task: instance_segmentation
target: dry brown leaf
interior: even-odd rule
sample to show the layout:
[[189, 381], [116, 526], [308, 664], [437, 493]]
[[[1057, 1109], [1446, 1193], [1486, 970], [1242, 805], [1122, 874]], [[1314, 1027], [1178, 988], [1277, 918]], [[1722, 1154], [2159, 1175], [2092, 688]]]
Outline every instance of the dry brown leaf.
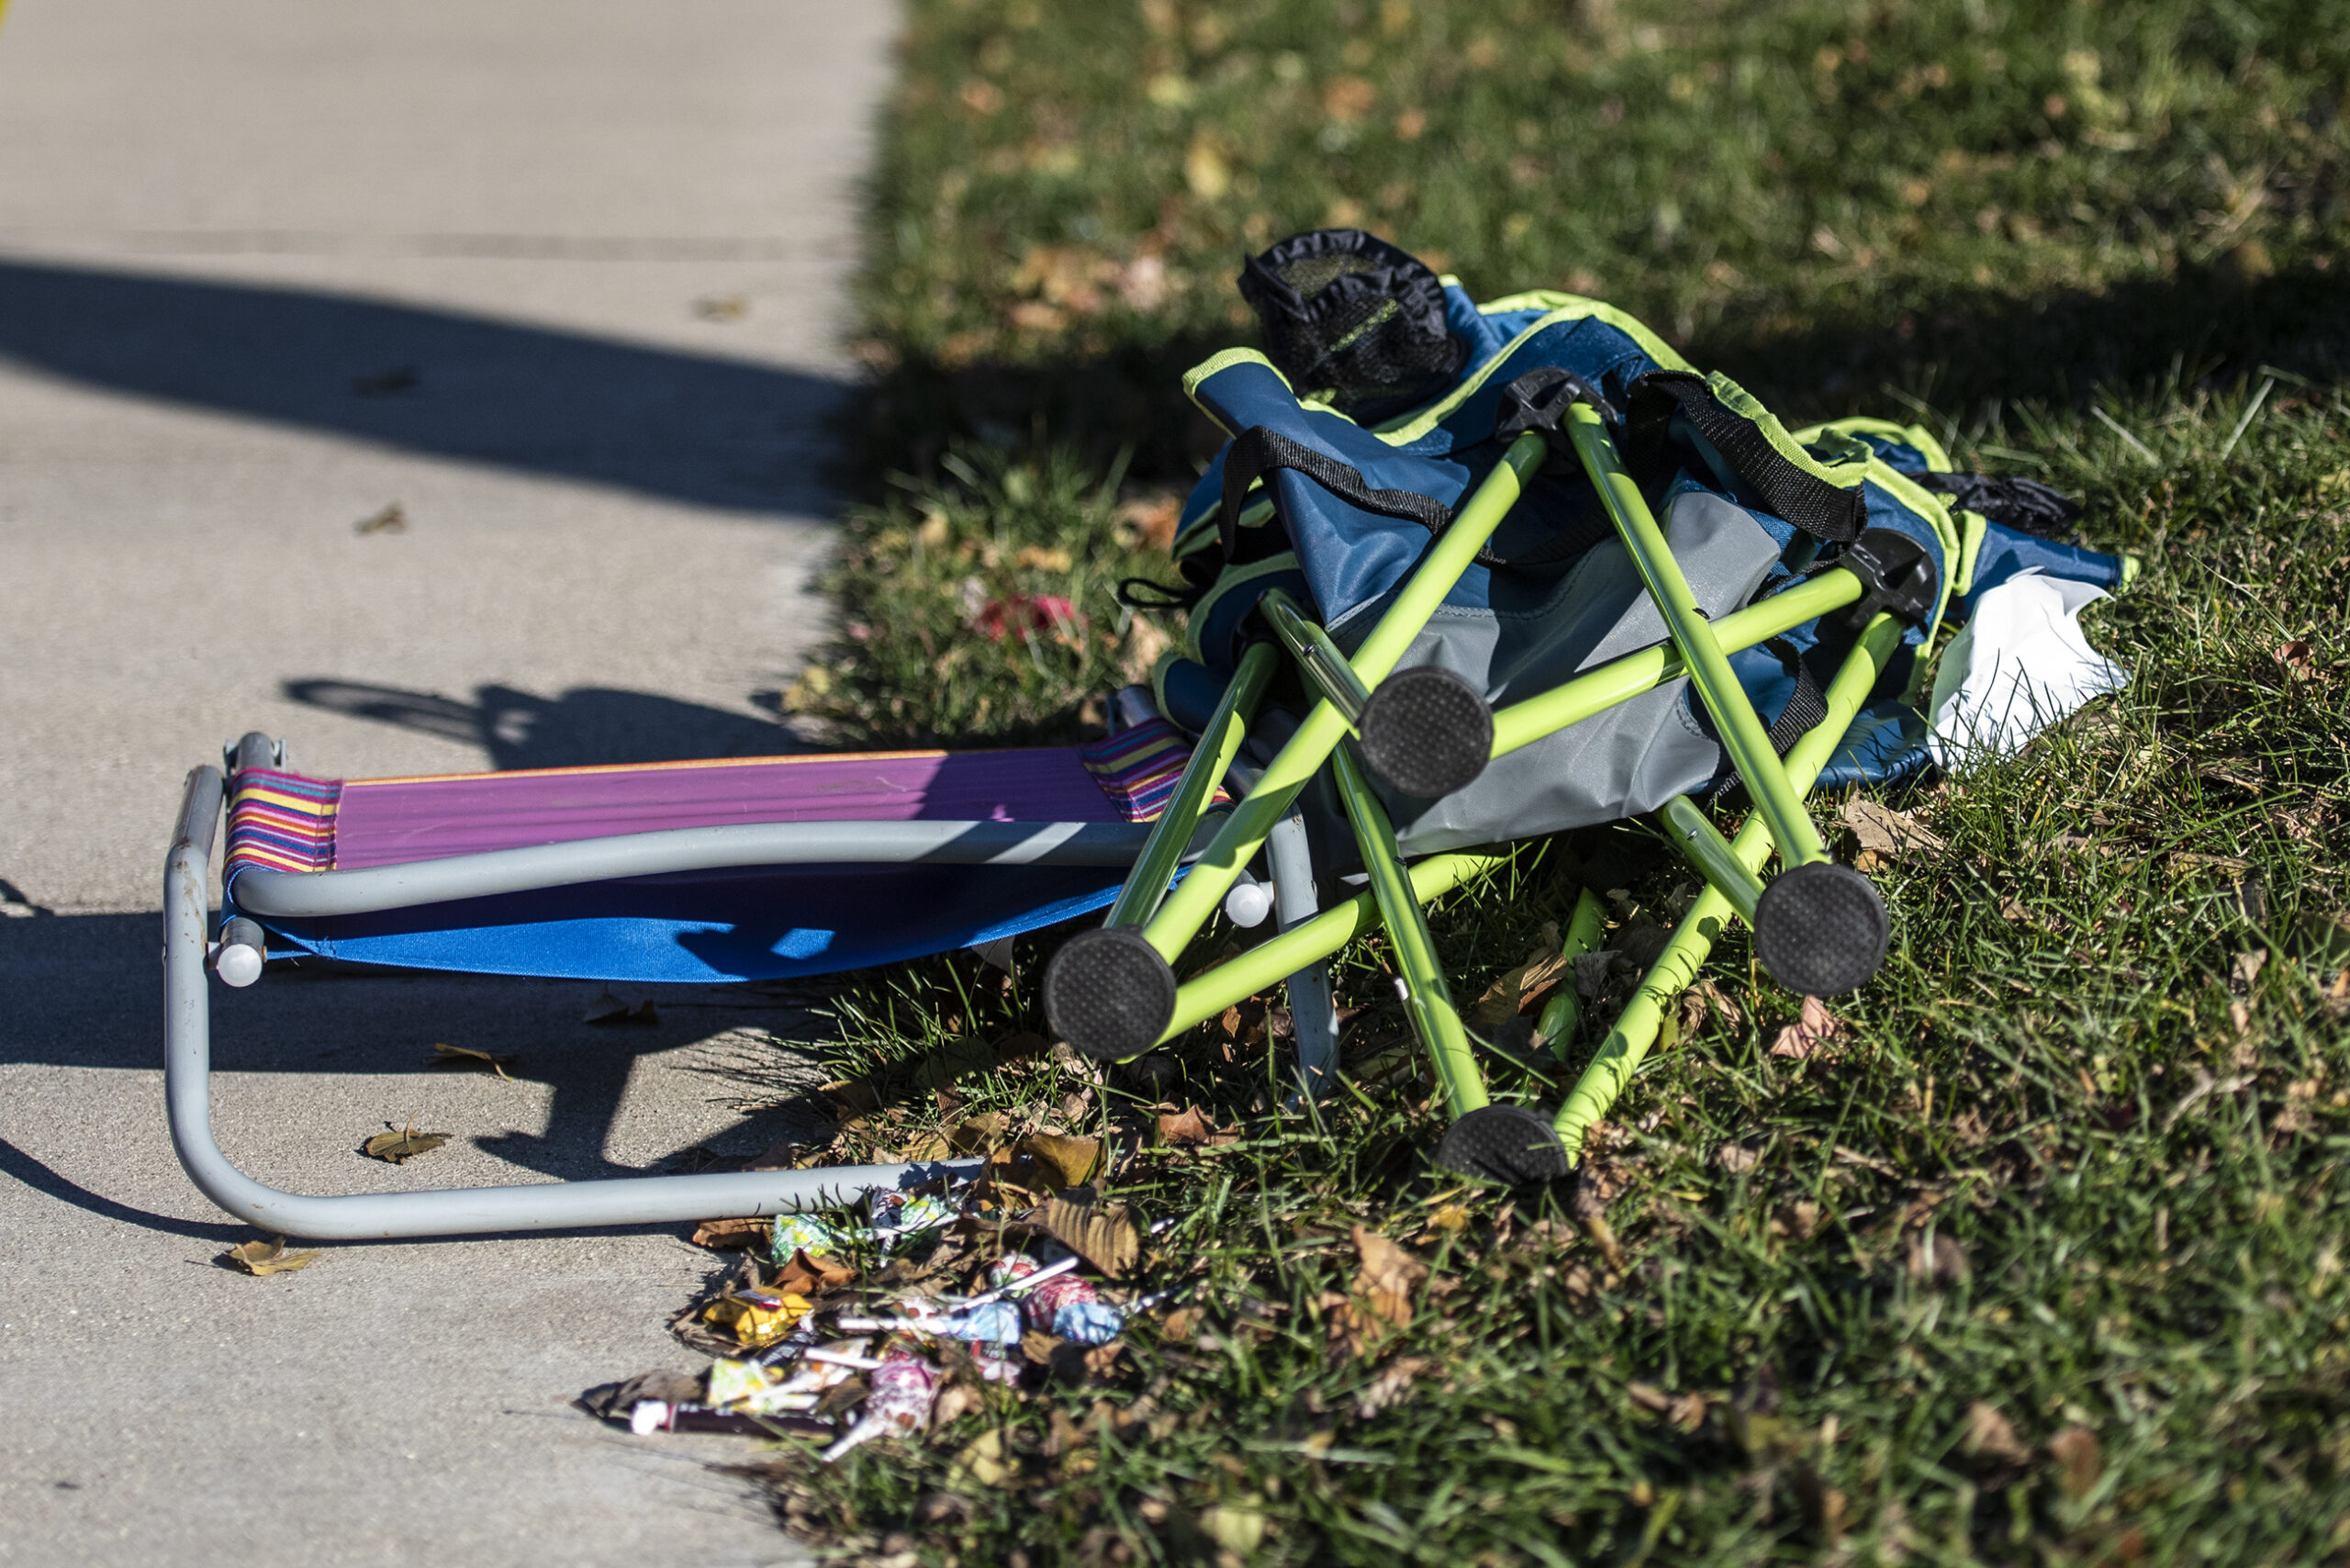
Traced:
[[1062, 573], [1069, 571], [1074, 564], [1070, 552], [1064, 548], [1044, 546], [1033, 543], [1024, 546], [1014, 554], [1012, 565], [1016, 568]]
[[1102, 1139], [1037, 1132], [1018, 1140], [1012, 1146], [1008, 1179], [1016, 1184], [1049, 1192], [1085, 1184], [1093, 1181], [1104, 1163], [1105, 1147]]
[[1522, 964], [1504, 973], [1491, 984], [1470, 1011], [1467, 1021], [1472, 1027], [1487, 1036], [1498, 1030], [1512, 1018], [1536, 1006], [1573, 972], [1573, 962], [1553, 948], [1537, 949]]
[[1213, 1123], [1202, 1108], [1192, 1105], [1179, 1113], [1160, 1114], [1158, 1118], [1158, 1128], [1162, 1142], [1181, 1147], [1199, 1146], [1207, 1143], [1216, 1131]]
[[2048, 1444], [2049, 1452], [2058, 1464], [2060, 1484], [2069, 1501], [2079, 1502], [2093, 1489], [2102, 1472], [2100, 1445], [2094, 1432], [2086, 1427], [2071, 1426], [2059, 1432]]
[[2350, 1015], [2350, 966], [2338, 972], [2332, 983], [2320, 991], [2322, 1010], [2329, 1018]]
[[1910, 1238], [1907, 1260], [1907, 1270], [1912, 1279], [1942, 1286], [1961, 1284], [1971, 1275], [1971, 1266], [1964, 1251], [1956, 1240], [1945, 1234], [1936, 1233], [1930, 1243], [1921, 1232]]
[[1104, 1276], [1114, 1279], [1126, 1274], [1141, 1252], [1139, 1231], [1125, 1205], [1077, 1202], [1062, 1195], [1048, 1200], [1035, 1215], [1036, 1224]]
[[1850, 1029], [1817, 997], [1805, 997], [1798, 1022], [1782, 1027], [1768, 1052], [1771, 1057], [1803, 1061], [1822, 1054], [1829, 1043], [1847, 1036]]
[[750, 1216], [703, 1220], [699, 1223], [690, 1238], [693, 1244], [712, 1250], [728, 1251], [762, 1247], [772, 1233], [772, 1222], [765, 1217]]
[[2295, 678], [2308, 678], [2315, 673], [2315, 660], [2311, 644], [2306, 639], [2294, 639], [2287, 642], [2275, 650], [2274, 658]]
[[1163, 552], [1173, 543], [1181, 518], [1181, 497], [1170, 491], [1134, 498], [1122, 502], [1114, 513], [1116, 521], [1133, 529], [1138, 536], [1137, 543]]
[[444, 1133], [419, 1133], [411, 1123], [402, 1129], [386, 1131], [369, 1137], [363, 1146], [363, 1152], [367, 1156], [396, 1164], [404, 1164], [407, 1160], [442, 1146], [454, 1135]]
[[2020, 1463], [2029, 1458], [2029, 1451], [2020, 1440], [2007, 1417], [1991, 1405], [1977, 1400], [1968, 1409], [1959, 1445], [1966, 1455], [2006, 1463]]
[[2231, 983], [2240, 992], [2249, 992], [2270, 956], [2266, 947], [2234, 954], [2231, 968]]
[[1367, 1419], [1400, 1404], [1414, 1383], [1436, 1364], [1421, 1357], [1398, 1357], [1382, 1369], [1379, 1375], [1356, 1395], [1355, 1406], [1358, 1418]]
[[270, 1239], [256, 1239], [231, 1249], [222, 1256], [221, 1262], [257, 1277], [300, 1271], [322, 1256], [317, 1249], [288, 1253], [285, 1237], [279, 1236]]
[[1121, 677], [1130, 684], [1144, 684], [1149, 681], [1160, 658], [1173, 644], [1172, 638], [1147, 617], [1136, 616], [1129, 628], [1118, 666]]
[[957, 1479], [968, 1482], [979, 1489], [993, 1493], [1012, 1478], [1011, 1455], [1002, 1428], [990, 1428], [957, 1452], [949, 1462], [949, 1474]]
[[1674, 1401], [1671, 1395], [1651, 1384], [1636, 1381], [1627, 1384], [1626, 1391], [1628, 1397], [1639, 1407], [1655, 1414], [1663, 1414], [1673, 1408]]
[[517, 1057], [436, 1042], [432, 1047], [434, 1054], [429, 1064], [437, 1068], [492, 1071], [501, 1078], [511, 1079], [507, 1069], [517, 1061]]
[[811, 1258], [802, 1249], [795, 1249], [791, 1258], [779, 1267], [773, 1287], [787, 1294], [811, 1298], [849, 1285], [857, 1277], [855, 1270], [828, 1254], [821, 1258]]
[[1353, 1286], [1355, 1294], [1366, 1301], [1373, 1312], [1393, 1325], [1408, 1324], [1415, 1311], [1413, 1297], [1427, 1277], [1429, 1269], [1398, 1244], [1358, 1224], [1352, 1229], [1352, 1240], [1361, 1262]]
[[1736, 1030], [1742, 1023], [1742, 1013], [1734, 1002], [1709, 978], [1693, 983], [1684, 994], [1679, 1012], [1684, 1037], [1695, 1035], [1710, 1018], [1718, 1019], [1728, 1028]]
[[938, 1394], [931, 1415], [930, 1428], [934, 1430], [942, 1429], [962, 1416], [982, 1406], [983, 1394], [968, 1382], [958, 1380], [946, 1384]]
[[1863, 871], [1874, 870], [1903, 856], [1928, 858], [1944, 849], [1944, 841], [1908, 814], [1856, 796], [1845, 801], [1838, 818], [1850, 834], [1854, 850], [1854, 867]]
[[1735, 1143], [1724, 1143], [1715, 1152], [1715, 1162], [1724, 1170], [1734, 1175], [1748, 1172], [1759, 1162], [1759, 1153]]

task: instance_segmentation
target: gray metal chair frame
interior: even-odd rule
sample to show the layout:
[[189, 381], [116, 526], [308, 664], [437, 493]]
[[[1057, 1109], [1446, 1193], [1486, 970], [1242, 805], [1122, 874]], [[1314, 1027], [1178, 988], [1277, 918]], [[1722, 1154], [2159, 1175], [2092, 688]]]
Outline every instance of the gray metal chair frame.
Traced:
[[[198, 1189], [229, 1214], [265, 1230], [316, 1239], [367, 1239], [662, 1224], [722, 1215], [759, 1215], [845, 1206], [875, 1190], [902, 1190], [978, 1166], [971, 1160], [648, 1177], [340, 1196], [301, 1195], [273, 1189], [235, 1168], [211, 1135], [209, 969], [218, 968], [224, 983], [247, 984], [260, 974], [264, 932], [242, 916], [225, 920], [218, 943], [207, 941], [209, 870], [227, 798], [223, 769], [207, 765], [190, 772], [164, 871], [165, 1098], [178, 1159]], [[912, 822], [789, 823], [666, 830], [354, 870], [300, 873], [250, 868], [238, 877], [237, 906], [265, 917], [301, 918], [371, 912], [663, 872], [765, 865], [870, 863], [1130, 866], [1151, 832], [1147, 823]], [[1302, 1077], [1317, 1092], [1329, 1082], [1334, 1043], [1326, 966], [1317, 963], [1295, 977]], [[1267, 851], [1283, 929], [1315, 914], [1314, 883], [1302, 825], [1276, 834]], [[252, 734], [229, 750], [230, 767], [284, 766], [283, 745]], [[1215, 818], [1202, 823], [1186, 861], [1214, 835]]]

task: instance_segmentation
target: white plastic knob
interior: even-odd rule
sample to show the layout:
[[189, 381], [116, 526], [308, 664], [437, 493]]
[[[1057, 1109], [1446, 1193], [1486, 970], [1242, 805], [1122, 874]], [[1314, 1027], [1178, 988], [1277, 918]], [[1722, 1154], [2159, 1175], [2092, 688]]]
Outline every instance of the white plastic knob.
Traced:
[[264, 956], [259, 948], [241, 943], [223, 945], [218, 950], [215, 962], [216, 971], [224, 983], [234, 988], [244, 988], [252, 984], [262, 976]]
[[1234, 884], [1224, 901], [1224, 910], [1227, 918], [1243, 928], [1252, 928], [1261, 924], [1271, 911], [1274, 902], [1274, 890], [1271, 884], [1251, 880]]

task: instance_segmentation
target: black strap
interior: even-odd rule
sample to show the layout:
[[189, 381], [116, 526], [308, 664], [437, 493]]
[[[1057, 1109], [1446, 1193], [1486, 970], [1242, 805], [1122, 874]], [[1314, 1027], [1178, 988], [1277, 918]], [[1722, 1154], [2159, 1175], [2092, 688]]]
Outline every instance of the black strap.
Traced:
[[[1774, 753], [1783, 759], [1799, 738], [1829, 716], [1823, 691], [1794, 645], [1784, 637], [1769, 639], [1761, 645], [1779, 658], [1784, 670], [1794, 678], [1795, 689], [1785, 708], [1765, 734]], [[1715, 783], [1709, 798], [1718, 800], [1743, 782], [1736, 768], [1729, 766], [1725, 753], [1725, 771]], [[1710, 715], [1700, 701], [1694, 705], [1708, 731], [1715, 730]]]
[[1858, 489], [1844, 489], [1804, 470], [1776, 450], [1756, 422], [1725, 407], [1705, 377], [1691, 372], [1651, 370], [1634, 382], [1628, 392], [1627, 454], [1636, 464], [1652, 465], [1662, 456], [1669, 440], [1672, 418], [1677, 413], [1722, 456], [1736, 476], [1770, 511], [1812, 536], [1833, 543], [1850, 543], [1865, 527], [1865, 500]]
[[1930, 472], [1911, 476], [1925, 489], [1948, 497], [1951, 510], [1975, 511], [1990, 520], [2033, 536], [2065, 541], [2075, 536], [2084, 508], [2078, 503], [2045, 484], [2020, 476], [1997, 476], [1979, 474]]
[[1287, 468], [1304, 474], [1337, 498], [1367, 511], [1419, 523], [1438, 536], [1452, 522], [1452, 510], [1433, 498], [1417, 492], [1371, 488], [1357, 469], [1264, 426], [1255, 426], [1237, 436], [1225, 454], [1218, 525], [1225, 555], [1230, 560], [1238, 552], [1239, 518], [1248, 488], [1272, 470]]
[[[1131, 609], [1151, 610], [1189, 609], [1204, 595], [1205, 586], [1193, 584], [1168, 585], [1141, 576], [1119, 578], [1113, 594], [1120, 604]], [[1143, 597], [1146, 590], [1150, 597]]]

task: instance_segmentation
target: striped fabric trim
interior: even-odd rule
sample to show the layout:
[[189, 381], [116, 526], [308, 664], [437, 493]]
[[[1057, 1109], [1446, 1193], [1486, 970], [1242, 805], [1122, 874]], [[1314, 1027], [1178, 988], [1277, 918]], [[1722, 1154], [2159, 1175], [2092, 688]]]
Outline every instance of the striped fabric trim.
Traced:
[[334, 862], [334, 821], [342, 789], [341, 781], [317, 779], [273, 770], [246, 769], [232, 778], [226, 865], [229, 870], [249, 865], [292, 872], [312, 872], [331, 869]]
[[[1078, 748], [1079, 757], [1113, 804], [1129, 822], [1153, 822], [1164, 812], [1173, 796], [1192, 750], [1180, 732], [1163, 719], [1151, 719], [1110, 737]], [[1213, 798], [1215, 802], [1229, 803], [1229, 797], [1219, 785]]]

